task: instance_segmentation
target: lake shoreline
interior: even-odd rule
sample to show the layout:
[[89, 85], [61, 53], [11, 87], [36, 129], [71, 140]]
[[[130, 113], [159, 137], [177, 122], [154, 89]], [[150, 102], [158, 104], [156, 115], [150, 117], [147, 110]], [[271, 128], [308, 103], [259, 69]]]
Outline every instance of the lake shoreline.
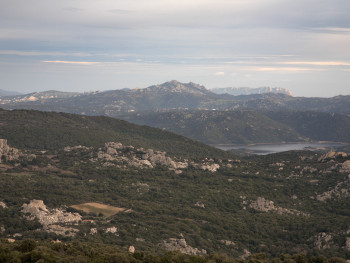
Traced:
[[319, 141], [312, 142], [293, 142], [271, 143], [264, 143], [242, 144], [212, 144], [211, 146], [218, 148], [222, 150], [228, 151], [232, 150], [244, 152], [250, 154], [264, 155], [269, 154], [282, 152], [294, 150], [303, 150], [320, 151], [324, 150], [325, 151], [332, 149], [336, 149], [342, 147], [350, 146], [350, 143], [341, 142]]

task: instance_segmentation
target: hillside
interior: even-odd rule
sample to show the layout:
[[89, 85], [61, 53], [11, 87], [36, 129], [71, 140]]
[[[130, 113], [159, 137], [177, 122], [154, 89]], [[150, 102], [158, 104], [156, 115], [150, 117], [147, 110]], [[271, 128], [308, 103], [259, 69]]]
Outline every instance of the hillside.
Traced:
[[238, 144], [261, 143], [286, 142], [294, 142], [307, 140], [307, 137], [303, 137], [293, 129], [277, 121], [271, 119], [265, 115], [256, 111], [202, 111], [197, 110], [193, 111], [150, 112], [144, 113], [131, 113], [119, 117], [128, 121], [139, 124], [162, 128], [208, 144]]
[[298, 133], [313, 140], [319, 140], [347, 142], [350, 142], [350, 116], [341, 114], [329, 113], [310, 112], [296, 111], [286, 111], [284, 112], [267, 112], [266, 115], [270, 118], [289, 127]]
[[[72, 241], [73, 245], [95, 243], [95, 249], [106, 243], [125, 253], [134, 253], [163, 253], [176, 250], [191, 255], [210, 257], [219, 254], [234, 257], [249, 257], [249, 253], [264, 253], [269, 258], [285, 254], [305, 253], [309, 257], [316, 255], [336, 256], [350, 259], [349, 193], [350, 154], [332, 152], [324, 155], [312, 152], [290, 152], [242, 159], [174, 134], [157, 129], [135, 125], [105, 117], [90, 117], [59, 113], [47, 113], [32, 111], [2, 111], [0, 113], [0, 151], [1, 155], [0, 172], [0, 236], [5, 244], [0, 246], [0, 255], [5, 256], [2, 247], [15, 248], [21, 249], [22, 239], [43, 240], [57, 245], [58, 250], [71, 255], [77, 253], [67, 241]], [[97, 255], [85, 245], [79, 245], [78, 251], [84, 250], [87, 256]], [[23, 245], [23, 250], [28, 253], [36, 247]]]
[[105, 142], [112, 141], [122, 142], [125, 145], [132, 145], [136, 147], [150, 148], [168, 152], [173, 155], [192, 158], [211, 157], [219, 157], [228, 156], [225, 152], [173, 133], [145, 126], [140, 126], [112, 118], [100, 116], [90, 117], [64, 113], [54, 113], [25, 110], [14, 110], [12, 111], [0, 110], [0, 138], [6, 138], [10, 145], [18, 148], [25, 149], [58, 150], [66, 146], [71, 146], [80, 145], [98, 147], [102, 146]]
[[227, 94], [216, 94], [202, 86], [194, 83], [181, 83], [177, 81], [171, 81], [158, 85], [154, 85], [144, 89], [118, 90], [114, 90], [102, 92], [78, 93], [67, 93], [50, 91], [46, 92], [41, 92], [18, 96], [14, 96], [0, 97], [0, 102], [3, 108], [12, 109], [31, 109], [64, 112], [91, 115], [104, 115], [114, 117], [132, 111], [151, 111], [177, 109], [194, 109], [209, 110], [213, 109], [222, 110], [245, 110], [250, 109], [270, 111], [287, 110], [294, 110], [327, 112], [350, 113], [350, 96], [339, 96], [331, 98], [314, 98], [292, 97], [288, 95], [271, 93], [258, 94], [235, 96]]
[[350, 117], [346, 115], [331, 113], [308, 112], [298, 111], [278, 111], [270, 112], [241, 110], [231, 111], [210, 111], [188, 110], [185, 111], [129, 113], [118, 117], [128, 121], [139, 124], [162, 128], [208, 144], [238, 144], [261, 143], [276, 143], [306, 141], [327, 141], [350, 142]]

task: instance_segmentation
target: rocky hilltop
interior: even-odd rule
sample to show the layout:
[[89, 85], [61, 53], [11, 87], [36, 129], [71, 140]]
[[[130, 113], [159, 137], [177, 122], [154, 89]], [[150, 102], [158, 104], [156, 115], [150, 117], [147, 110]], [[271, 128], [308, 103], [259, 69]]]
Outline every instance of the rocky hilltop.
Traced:
[[181, 93], [185, 93], [197, 95], [214, 95], [211, 91], [207, 89], [203, 86], [192, 82], [188, 83], [181, 83], [175, 80], [169, 82], [167, 82], [160, 85], [154, 85], [144, 89], [145, 92], [160, 92]]

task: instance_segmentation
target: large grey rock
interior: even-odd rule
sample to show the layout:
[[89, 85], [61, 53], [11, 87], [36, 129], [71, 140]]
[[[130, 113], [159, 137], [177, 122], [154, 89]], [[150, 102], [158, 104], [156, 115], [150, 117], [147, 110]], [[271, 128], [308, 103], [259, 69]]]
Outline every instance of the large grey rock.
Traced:
[[15, 148], [10, 147], [7, 143], [7, 140], [5, 139], [0, 139], [0, 162], [1, 164], [2, 160], [9, 161], [17, 160], [20, 156], [19, 150]]
[[187, 244], [186, 240], [183, 238], [179, 239], [171, 238], [167, 240], [163, 240], [161, 244], [166, 250], [171, 251], [179, 251], [184, 254], [195, 255], [206, 255], [207, 253], [207, 251], [203, 249], [201, 250], [197, 248], [194, 248], [188, 245]]
[[305, 216], [309, 216], [309, 214], [308, 213], [304, 213], [295, 209], [290, 209], [284, 208], [277, 206], [275, 206], [273, 201], [267, 200], [263, 197], [258, 197], [256, 201], [252, 201], [249, 206], [251, 208], [255, 210], [263, 212], [267, 212], [271, 211], [276, 213], [280, 215], [286, 214], [290, 214], [299, 216], [300, 215]]
[[69, 236], [74, 236], [77, 231], [73, 228], [63, 227], [57, 224], [76, 224], [81, 221], [81, 216], [77, 213], [72, 213], [59, 209], [48, 209], [42, 200], [33, 200], [28, 204], [24, 204], [21, 211], [28, 219], [33, 220], [36, 218], [43, 225], [43, 229], [48, 232], [53, 232], [57, 234]]

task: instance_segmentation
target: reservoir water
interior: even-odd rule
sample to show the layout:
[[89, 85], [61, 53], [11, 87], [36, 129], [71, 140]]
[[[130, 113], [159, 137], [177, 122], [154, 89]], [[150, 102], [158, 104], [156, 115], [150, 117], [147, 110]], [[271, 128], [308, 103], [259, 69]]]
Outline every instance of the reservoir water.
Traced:
[[238, 150], [250, 153], [251, 154], [265, 155], [268, 154], [288, 151], [293, 150], [336, 150], [337, 148], [350, 145], [346, 143], [328, 142], [316, 142], [314, 143], [291, 143], [269, 144], [260, 144], [238, 145], [227, 145], [229, 144], [212, 145], [215, 147], [226, 151], [229, 150]]

